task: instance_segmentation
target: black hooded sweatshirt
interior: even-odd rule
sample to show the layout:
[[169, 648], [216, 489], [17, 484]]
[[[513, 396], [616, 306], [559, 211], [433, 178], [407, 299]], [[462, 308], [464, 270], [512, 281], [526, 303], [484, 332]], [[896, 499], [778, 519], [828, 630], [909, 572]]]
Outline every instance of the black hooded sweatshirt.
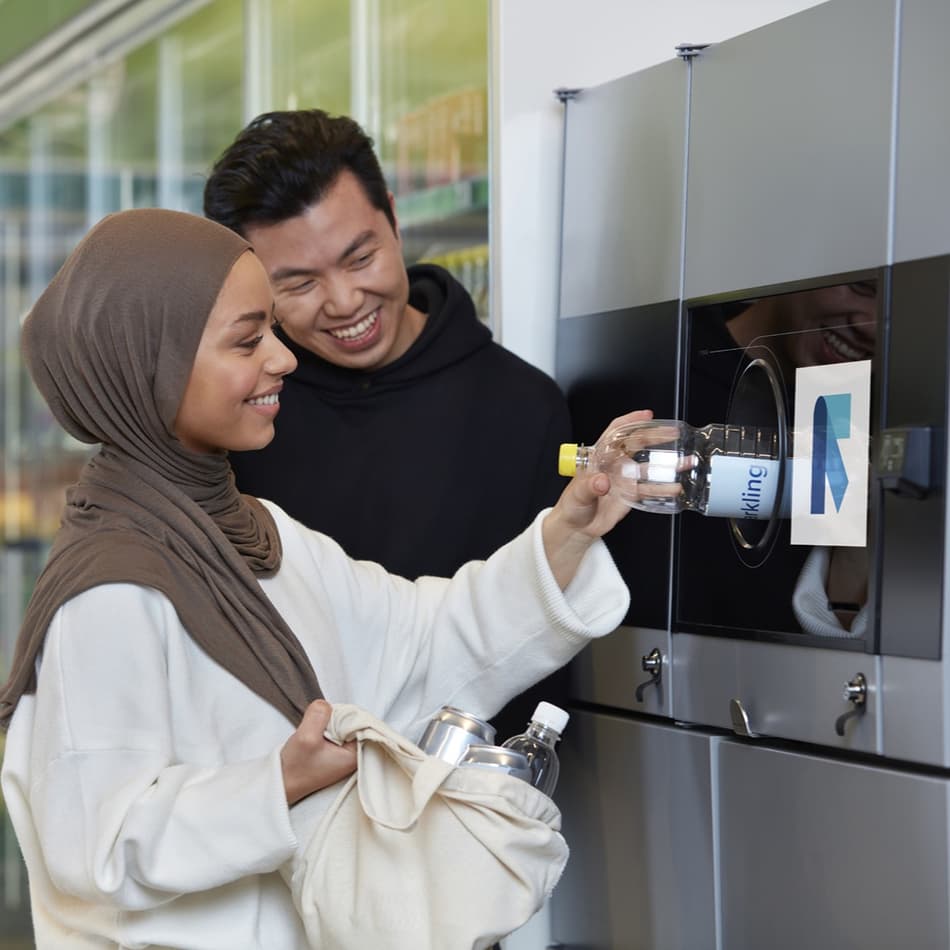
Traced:
[[469, 293], [446, 271], [431, 264], [409, 267], [410, 304], [428, 315], [423, 331], [401, 358], [373, 372], [334, 366], [282, 336], [299, 361], [297, 370], [285, 379], [274, 440], [263, 450], [230, 454], [240, 491], [274, 501], [299, 521], [334, 538], [353, 558], [375, 560], [392, 572], [413, 579], [423, 574], [449, 576], [467, 560], [486, 557], [528, 525], [541, 509], [554, 503], [567, 481], [556, 474], [558, 443], [570, 440], [570, 421], [564, 396], [551, 378], [492, 341], [490, 330], [478, 321]]

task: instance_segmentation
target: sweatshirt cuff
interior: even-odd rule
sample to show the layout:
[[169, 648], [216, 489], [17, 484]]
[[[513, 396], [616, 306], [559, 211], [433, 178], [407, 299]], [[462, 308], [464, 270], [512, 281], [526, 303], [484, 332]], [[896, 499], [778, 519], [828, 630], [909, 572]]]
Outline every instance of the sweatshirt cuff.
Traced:
[[551, 508], [539, 513], [532, 526], [533, 547], [538, 580], [545, 611], [553, 623], [571, 640], [585, 641], [609, 634], [621, 624], [629, 608], [630, 592], [603, 540], [596, 540], [585, 554], [574, 576], [565, 591], [561, 590], [551, 570], [544, 548], [542, 530], [543, 521]]
[[323, 819], [332, 808], [336, 800], [349, 787], [348, 783], [356, 776], [352, 775], [330, 786], [312, 793], [289, 808], [289, 822], [297, 842], [296, 849], [298, 853], [305, 851]]
[[274, 822], [275, 834], [283, 837], [288, 851], [293, 851], [298, 845], [298, 840], [292, 821], [290, 807], [287, 803], [280, 752], [282, 748], [278, 747], [269, 756], [269, 767], [270, 779], [273, 787], [275, 799], [278, 803], [274, 813]]

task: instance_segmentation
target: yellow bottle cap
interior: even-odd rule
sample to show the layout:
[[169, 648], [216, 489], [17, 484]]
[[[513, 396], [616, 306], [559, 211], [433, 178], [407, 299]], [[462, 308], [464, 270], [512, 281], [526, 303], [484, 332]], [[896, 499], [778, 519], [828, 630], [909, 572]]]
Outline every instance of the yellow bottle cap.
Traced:
[[561, 476], [572, 477], [576, 474], [576, 465], [578, 444], [574, 443], [566, 443], [560, 445], [558, 462], [558, 471]]

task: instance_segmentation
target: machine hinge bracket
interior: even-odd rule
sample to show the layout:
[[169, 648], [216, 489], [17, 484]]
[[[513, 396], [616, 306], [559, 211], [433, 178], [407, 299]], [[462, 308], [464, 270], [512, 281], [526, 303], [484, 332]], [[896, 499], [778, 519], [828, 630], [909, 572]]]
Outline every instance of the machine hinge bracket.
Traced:
[[558, 87], [554, 90], [554, 94], [561, 103], [565, 103], [576, 98], [582, 90], [581, 88]]
[[675, 48], [677, 56], [686, 61], [687, 61], [697, 56], [711, 44], [696, 44], [684, 43], [676, 46]]

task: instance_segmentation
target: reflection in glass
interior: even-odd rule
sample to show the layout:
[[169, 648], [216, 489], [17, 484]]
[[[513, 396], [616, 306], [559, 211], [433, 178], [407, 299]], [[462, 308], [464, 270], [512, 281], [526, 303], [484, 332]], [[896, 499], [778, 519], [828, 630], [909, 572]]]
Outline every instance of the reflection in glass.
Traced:
[[[151, 43], [98, 71], [93, 77], [0, 133], [0, 209], [0, 270], [2, 318], [0, 489], [0, 678], [5, 678], [25, 604], [59, 523], [66, 488], [94, 449], [70, 438], [53, 421], [18, 359], [20, 321], [85, 231], [105, 214], [122, 208], [161, 204], [199, 211], [204, 171], [241, 124], [242, 24], [238, 0], [211, 4]], [[27, 940], [30, 930], [27, 886], [17, 847], [0, 803], [0, 948], [14, 938]]]
[[[43, 403], [30, 384], [17, 357], [20, 319], [85, 229], [87, 116], [85, 91], [76, 90], [1, 133], [5, 160], [0, 168], [0, 198], [3, 202], [0, 254], [2, 265], [2, 343], [4, 359], [0, 363], [0, 388], [2, 392], [2, 438], [0, 450], [0, 677], [5, 677], [25, 603], [46, 554], [48, 542], [59, 521], [65, 483], [71, 481], [85, 456], [53, 423]], [[0, 940], [30, 934], [26, 880], [15, 841], [0, 803]]]
[[344, 3], [313, 3], [306, 0], [270, 0], [269, 30], [261, 30], [250, 38], [261, 45], [261, 59], [270, 66], [259, 79], [263, 88], [258, 92], [259, 101], [249, 103], [252, 115], [266, 111], [320, 108], [334, 114], [350, 114], [359, 119], [366, 119], [363, 111], [355, 108], [362, 97], [351, 92], [354, 82], [362, 89], [367, 81], [359, 78], [373, 73], [373, 63], [370, 45], [354, 47], [351, 37], [356, 33], [366, 34], [369, 5], [364, 2]]
[[[106, 62], [94, 75], [0, 132], [0, 590], [0, 679], [6, 675], [23, 609], [59, 521], [64, 492], [92, 450], [68, 438], [53, 422], [17, 357], [20, 320], [84, 232], [107, 213], [126, 208], [164, 205], [200, 213], [202, 188], [209, 167], [250, 117], [266, 110], [316, 107], [356, 116], [376, 139], [387, 180], [394, 191], [407, 261], [424, 258], [447, 267], [470, 290], [483, 319], [488, 314], [488, 261], [487, 0], [360, 0], [313, 3], [300, 0], [213, 0], [122, 57]], [[16, 845], [4, 817], [0, 799], [0, 947], [29, 945], [28, 895]]]
[[[789, 429], [794, 414], [795, 374], [798, 368], [874, 359], [878, 321], [877, 282], [861, 281], [694, 308], [688, 315], [689, 352], [688, 373], [684, 419], [696, 426], [719, 421], [748, 426], [764, 425], [782, 415]], [[738, 536], [721, 524], [684, 522], [678, 525], [676, 620], [679, 629], [735, 635], [810, 634], [814, 636], [859, 639], [867, 632], [868, 548], [791, 546], [788, 520], [776, 525], [767, 550], [757, 543], [762, 525], [743, 525]], [[795, 456], [795, 446], [789, 441], [789, 457]]]
[[356, 0], [352, 3], [307, 4], [294, 0], [271, 0], [266, 28], [252, 37], [262, 61], [270, 64], [269, 76], [252, 95], [253, 114], [270, 110], [320, 108], [332, 113], [353, 115], [373, 139], [387, 181], [395, 197], [405, 260], [410, 264], [423, 260], [446, 267], [472, 295], [479, 317], [489, 320], [488, 189], [488, 105], [487, 88], [488, 0]]
[[489, 320], [488, 191], [488, 104], [487, 91], [488, 5], [486, 0], [402, 0], [376, 4], [379, 16], [374, 28], [379, 54], [374, 81], [364, 102], [354, 101], [375, 140], [383, 169], [394, 195], [407, 263], [424, 260], [444, 266], [464, 285], [473, 298], [479, 317]]

